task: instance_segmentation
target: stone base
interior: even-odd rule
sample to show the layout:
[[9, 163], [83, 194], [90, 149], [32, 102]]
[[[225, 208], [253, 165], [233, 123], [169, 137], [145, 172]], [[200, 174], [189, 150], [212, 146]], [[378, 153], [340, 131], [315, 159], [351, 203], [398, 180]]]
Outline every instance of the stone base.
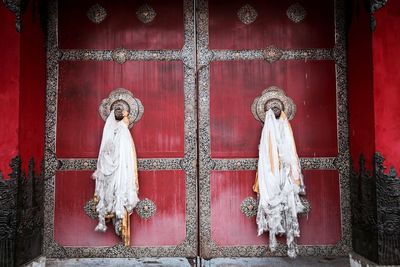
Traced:
[[45, 267], [46, 265], [46, 258], [43, 256], [41, 256], [24, 265], [24, 267]]
[[143, 258], [139, 259], [127, 258], [77, 258], [73, 259], [47, 259], [46, 263], [46, 267], [61, 267], [65, 266], [72, 267], [84, 266], [89, 267], [103, 267], [110, 266], [127, 267], [158, 266], [173, 267], [177, 266], [188, 267], [196, 266], [195, 261], [190, 263], [188, 259], [184, 258]]
[[[352, 266], [361, 267], [359, 266], [365, 267], [367, 265], [350, 265], [349, 261], [347, 257], [298, 257], [293, 260], [287, 257], [250, 258], [216, 258], [207, 260], [198, 258], [199, 259], [173, 258], [144, 258], [140, 259], [126, 258], [85, 258], [63, 259], [48, 259], [41, 257], [27, 265], [29, 267], [43, 267], [47, 266], [52, 267], [61, 267], [65, 266], [72, 267], [84, 266], [93, 267], [98, 266], [102, 267], [109, 266], [113, 266], [126, 267], [131, 266], [135, 267], [148, 266], [154, 266], [176, 267], [180, 266], [185, 267], [261, 267], [287, 267], [291, 266], [302, 267], [348, 267]], [[372, 267], [376, 265], [368, 265]]]
[[208, 260], [202, 260], [201, 267], [290, 267], [294, 266], [299, 267], [350, 267], [349, 261], [347, 257], [298, 257], [295, 259], [291, 259], [287, 257], [269, 257], [267, 258], [216, 258]]
[[379, 265], [373, 262], [358, 254], [354, 252], [352, 252], [349, 254], [350, 262], [350, 266], [353, 267], [391, 267], [400, 266], [398, 265]]

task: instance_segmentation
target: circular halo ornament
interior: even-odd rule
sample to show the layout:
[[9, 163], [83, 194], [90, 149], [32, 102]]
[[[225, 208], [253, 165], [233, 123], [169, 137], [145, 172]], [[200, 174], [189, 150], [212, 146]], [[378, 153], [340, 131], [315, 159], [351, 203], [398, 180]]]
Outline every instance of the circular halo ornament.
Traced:
[[294, 118], [296, 111], [296, 106], [291, 98], [287, 96], [283, 90], [276, 86], [271, 86], [264, 90], [261, 96], [256, 98], [251, 106], [251, 110], [255, 119], [263, 123], [265, 122], [266, 113], [271, 107], [276, 106], [280, 107], [284, 112], [289, 120], [291, 120]]
[[114, 109], [117, 105], [128, 111], [129, 127], [130, 128], [136, 123], [140, 120], [144, 112], [144, 108], [140, 100], [134, 97], [131, 92], [123, 88], [117, 88], [111, 92], [108, 98], [103, 99], [99, 107], [99, 113], [103, 120], [106, 121], [112, 109]]

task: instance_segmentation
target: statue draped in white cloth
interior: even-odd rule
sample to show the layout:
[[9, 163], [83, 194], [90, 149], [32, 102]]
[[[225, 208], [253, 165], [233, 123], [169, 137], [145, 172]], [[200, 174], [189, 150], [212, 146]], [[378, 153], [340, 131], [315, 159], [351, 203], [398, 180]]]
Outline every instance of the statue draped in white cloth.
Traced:
[[113, 220], [115, 231], [122, 239], [125, 245], [129, 245], [130, 233], [130, 224], [129, 217], [139, 200], [138, 195], [139, 186], [138, 185], [137, 162], [135, 147], [132, 137], [128, 128], [129, 123], [127, 111], [119, 106], [112, 110], [105, 123], [97, 164], [97, 168], [93, 175], [95, 182], [95, 196], [96, 210], [98, 214], [98, 224], [95, 229], [97, 231], [106, 231], [106, 220]]
[[301, 236], [298, 221], [297, 214], [304, 212], [305, 208], [300, 199], [299, 194], [305, 194], [303, 181], [299, 159], [297, 153], [292, 131], [290, 124], [284, 112], [274, 107], [267, 111], [259, 147], [259, 152], [258, 171], [255, 183], [252, 189], [259, 194], [259, 204], [257, 216], [258, 236], [264, 232], [269, 231], [269, 246], [272, 252], [276, 249], [277, 245], [276, 235], [286, 234], [288, 250], [288, 256], [294, 258], [297, 254], [297, 246], [294, 238]]

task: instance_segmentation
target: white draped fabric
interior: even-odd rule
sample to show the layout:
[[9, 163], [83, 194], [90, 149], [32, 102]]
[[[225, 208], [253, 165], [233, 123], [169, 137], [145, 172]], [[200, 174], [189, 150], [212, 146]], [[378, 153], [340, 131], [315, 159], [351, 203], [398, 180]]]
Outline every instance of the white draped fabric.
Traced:
[[97, 168], [92, 177], [96, 180], [95, 194], [98, 199], [98, 203], [96, 207], [99, 221], [95, 231], [106, 231], [106, 226], [105, 219], [107, 214], [114, 214], [117, 219], [121, 219], [125, 216], [126, 212], [131, 213], [139, 200], [138, 197], [138, 189], [135, 181], [137, 172], [136, 155], [134, 148], [134, 143], [127, 125], [123, 120], [119, 121], [115, 119], [114, 111], [112, 111], [108, 117], [104, 127], [101, 145], [97, 164]]
[[300, 165], [291, 128], [286, 115], [282, 112], [280, 118], [276, 119], [273, 111], [270, 108], [267, 112], [259, 147], [258, 178], [259, 192], [259, 205], [257, 217], [258, 235], [260, 235], [264, 232], [269, 231], [269, 244], [271, 251], [275, 251], [277, 244], [276, 235], [281, 234], [287, 234], [288, 255], [291, 257], [297, 256], [297, 247], [295, 242], [295, 238], [300, 236], [297, 214], [303, 211], [304, 207], [301, 202], [299, 196], [300, 188], [303, 184]]

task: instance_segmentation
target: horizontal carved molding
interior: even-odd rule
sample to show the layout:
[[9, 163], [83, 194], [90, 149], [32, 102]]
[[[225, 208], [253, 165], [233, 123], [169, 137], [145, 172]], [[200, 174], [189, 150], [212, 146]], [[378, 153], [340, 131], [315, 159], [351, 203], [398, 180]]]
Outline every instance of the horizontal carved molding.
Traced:
[[[290, 50], [280, 49], [282, 55], [279, 60], [334, 60], [333, 49], [308, 49]], [[265, 59], [265, 49], [261, 50], [211, 50], [212, 55], [212, 61], [217, 61], [240, 60], [261, 60]]]
[[[60, 49], [60, 61], [77, 61], [81, 60], [108, 61], [112, 61], [116, 59], [113, 57], [113, 53], [122, 49], [111, 50], [100, 50], [78, 49]], [[181, 50], [133, 50], [123, 49], [126, 53], [125, 57], [126, 61], [148, 61], [153, 60], [168, 61], [181, 60]]]
[[[138, 169], [141, 170], [180, 170], [182, 169], [181, 165], [182, 159], [178, 158], [159, 159], [138, 159]], [[84, 158], [74, 159], [70, 158], [68, 159], [58, 159], [58, 170], [63, 171], [71, 171], [78, 170], [76, 171], [89, 170], [96, 170], [97, 159], [91, 158]]]
[[[181, 50], [134, 50], [122, 49], [126, 53], [124, 56], [126, 61], [148, 61], [152, 60], [167, 61], [186, 60]], [[101, 50], [79, 49], [59, 49], [60, 61], [82, 61], [86, 60], [101, 61], [116, 61], [112, 54], [119, 50]], [[265, 50], [210, 50], [202, 54], [207, 57], [206, 61], [219, 61], [242, 60], [265, 60]], [[290, 50], [280, 49], [282, 55], [279, 60], [334, 60], [334, 49], [308, 49]]]
[[[250, 158], [245, 158], [243, 159], [213, 159], [215, 166], [213, 170], [257, 170], [258, 159]], [[336, 159], [335, 157], [320, 157], [318, 158], [300, 158], [301, 167], [305, 170], [327, 170], [338, 169], [335, 165]]]

